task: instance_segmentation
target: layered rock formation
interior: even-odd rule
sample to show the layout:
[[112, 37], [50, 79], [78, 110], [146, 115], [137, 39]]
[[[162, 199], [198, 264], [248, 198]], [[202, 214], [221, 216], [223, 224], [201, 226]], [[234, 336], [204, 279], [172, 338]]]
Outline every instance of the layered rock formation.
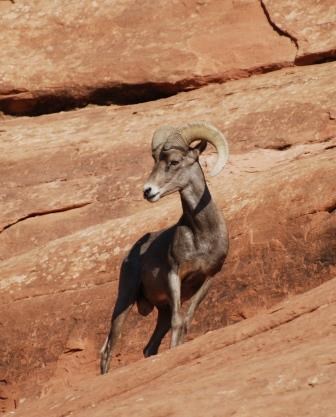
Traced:
[[275, 307], [266, 313], [232, 326], [206, 334], [178, 348], [114, 371], [103, 377], [87, 376], [74, 387], [66, 387], [57, 393], [33, 402], [26, 401], [14, 416], [21, 417], [38, 417], [42, 415], [83, 417], [136, 415], [143, 416], [173, 415], [184, 416], [212, 416], [235, 415], [245, 417], [253, 415], [282, 417], [315, 416], [333, 417], [335, 408], [334, 383], [336, 372], [335, 350], [336, 346], [335, 330], [336, 322], [336, 280], [334, 279], [320, 287]]
[[167, 96], [213, 82], [222, 82], [276, 69], [296, 63], [311, 63], [335, 56], [336, 45], [335, 24], [335, 6], [332, 0], [325, 0], [317, 4], [313, 1], [279, 2], [271, 0], [199, 1], [193, 0], [168, 2], [162, 1], [114, 1], [112, 8], [110, 0], [74, 3], [19, 0], [21, 1], [1, 1], [1, 44], [5, 46], [0, 51], [0, 110], [10, 114], [42, 114], [92, 103], [132, 103]]
[[[333, 60], [335, 47], [333, 3], [313, 3], [294, 2], [251, 1], [209, 2], [143, 3], [142, 8], [130, 2], [81, 3], [81, 7], [72, 4], [16, 1], [0, 3], [2, 35], [6, 48], [1, 48], [0, 108], [0, 208], [0, 409], [29, 408], [53, 415], [96, 415], [90, 408], [98, 391], [104, 392], [102, 416], [128, 401], [135, 406], [124, 411], [151, 416], [158, 407], [164, 413], [180, 414], [178, 403], [166, 407], [158, 403], [165, 393], [150, 394], [149, 407], [139, 411], [136, 400], [150, 392], [155, 377], [173, 367], [168, 382], [175, 397], [176, 381], [186, 381], [180, 395], [188, 394], [188, 379], [200, 374], [205, 399], [223, 377], [225, 395], [213, 398], [214, 415], [222, 415], [215, 401], [230, 403], [240, 416], [252, 414], [265, 403], [253, 402], [248, 395], [257, 396], [265, 390], [279, 399], [283, 393], [308, 405], [328, 394], [327, 382], [320, 388], [305, 382], [324, 362], [314, 362], [314, 354], [323, 359], [330, 354], [318, 342], [318, 327], [324, 340], [331, 343], [333, 321], [326, 323], [324, 313], [333, 317], [334, 300], [329, 298], [335, 284], [330, 283], [293, 303], [274, 325], [269, 325], [276, 312], [197, 339], [202, 334], [254, 316], [282, 300], [311, 289], [336, 276], [336, 107], [335, 62], [307, 66], [303, 64]], [[228, 221], [231, 238], [230, 255], [212, 290], [197, 313], [188, 340], [196, 339], [175, 352], [116, 371], [118, 367], [139, 360], [154, 324], [154, 314], [144, 319], [132, 312], [112, 363], [116, 377], [94, 378], [98, 371], [98, 352], [106, 334], [116, 294], [120, 262], [134, 242], [146, 232], [168, 226], [177, 220], [181, 211], [178, 195], [167, 197], [153, 206], [142, 200], [142, 186], [151, 168], [150, 141], [154, 129], [163, 124], [177, 124], [200, 119], [211, 121], [227, 135], [231, 152], [230, 162], [218, 177], [209, 178], [210, 191]], [[164, 96], [191, 89], [169, 98], [130, 105], [94, 106], [35, 117], [12, 117], [7, 114], [35, 115], [92, 103], [131, 103]], [[228, 362], [237, 348], [235, 360], [249, 383], [238, 387], [233, 364], [221, 368], [208, 346], [220, 353], [220, 364]], [[81, 399], [60, 405], [57, 393], [64, 388], [79, 390]], [[299, 381], [315, 395], [300, 391], [290, 372], [303, 368]], [[201, 160], [206, 174], [215, 157], [210, 148]], [[278, 356], [287, 330], [290, 337], [278, 364], [272, 363], [271, 356]], [[300, 300], [304, 300], [304, 311], [317, 310], [289, 324], [301, 314]], [[40, 406], [27, 404], [37, 396], [48, 397]], [[263, 365], [266, 384], [253, 376]], [[86, 391], [87, 379], [96, 387], [92, 398]], [[288, 374], [279, 371], [285, 362], [293, 364]], [[328, 378], [334, 370], [332, 363], [324, 368]], [[215, 368], [220, 372], [212, 379], [207, 371]], [[263, 334], [243, 343], [245, 335]], [[319, 19], [313, 19], [313, 10], [320, 10]], [[129, 389], [140, 397], [120, 393]], [[274, 415], [289, 415], [287, 408]], [[282, 70], [260, 75], [278, 67]], [[195, 354], [205, 366], [198, 366]], [[184, 366], [182, 375], [175, 366]], [[294, 337], [302, 328], [302, 337]], [[326, 410], [333, 403], [326, 400]], [[192, 389], [199, 394], [197, 383]], [[308, 356], [306, 366], [301, 358]]]

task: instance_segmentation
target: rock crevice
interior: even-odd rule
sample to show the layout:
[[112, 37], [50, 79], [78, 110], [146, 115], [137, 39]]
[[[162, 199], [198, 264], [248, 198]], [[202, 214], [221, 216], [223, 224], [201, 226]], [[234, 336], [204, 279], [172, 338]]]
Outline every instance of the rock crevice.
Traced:
[[[71, 7], [57, 0], [52, 7], [46, 8], [40, 1], [30, 2], [23, 0], [7, 7], [3, 12], [2, 19], [3, 48], [0, 53], [2, 65], [0, 72], [0, 111], [7, 115], [18, 116], [35, 116], [69, 110], [90, 104], [99, 105], [127, 105], [161, 99], [210, 84], [243, 78], [292, 66], [326, 62], [336, 58], [336, 41], [332, 35], [334, 25], [331, 0], [324, 0], [325, 5], [310, 0], [306, 6], [304, 2], [278, 2], [271, 0], [249, 0], [242, 2], [224, 2], [213, 0], [201, 4], [195, 0], [190, 0], [187, 7], [183, 3], [173, 6], [161, 0], [155, 3], [146, 0], [141, 7], [128, 0], [111, 8], [110, 2], [102, 0], [100, 9], [93, 3], [85, 1], [81, 8]], [[323, 24], [316, 24], [316, 17], [320, 12]], [[144, 13], [151, 19], [151, 25], [143, 19]], [[99, 48], [87, 47], [95, 42], [99, 44]], [[30, 59], [32, 63], [28, 68], [25, 61]], [[27, 69], [24, 74], [19, 70], [21, 66]], [[64, 30], [59, 32], [60, 24]], [[160, 19], [156, 14], [161, 11]], [[294, 16], [291, 21], [287, 16]]]
[[28, 219], [48, 215], [55, 213], [60, 213], [69, 211], [74, 210], [85, 207], [93, 203], [91, 200], [90, 202], [86, 202], [77, 204], [73, 204], [69, 206], [65, 207], [51, 209], [49, 210], [42, 210], [37, 212], [33, 212], [26, 215], [25, 216], [18, 219], [11, 223], [6, 225], [1, 229], [0, 228], [0, 233], [1, 233], [10, 228]]
[[0, 109], [5, 115], [16, 116], [32, 116], [32, 117], [64, 111], [70, 111], [77, 108], [81, 108], [91, 104], [101, 106], [117, 105], [120, 106], [131, 105], [163, 99], [185, 92], [201, 88], [211, 84], [221, 84], [234, 79], [240, 79], [276, 71], [290, 65], [290, 63], [279, 63], [275, 64], [269, 64], [258, 67], [231, 72], [191, 77], [174, 82], [159, 82], [149, 81], [142, 83], [119, 83], [111, 82], [104, 85], [75, 87], [69, 86], [68, 88], [58, 89], [51, 93], [50, 90], [41, 90], [37, 92], [23, 92], [0, 96]]
[[271, 26], [274, 30], [276, 32], [281, 36], [284, 36], [290, 39], [293, 44], [294, 44], [297, 50], [299, 49], [298, 39], [296, 38], [287, 31], [283, 29], [274, 22], [271, 17], [266, 5], [265, 4], [264, 0], [260, 0], [260, 4], [263, 11], [265, 15], [267, 20]]

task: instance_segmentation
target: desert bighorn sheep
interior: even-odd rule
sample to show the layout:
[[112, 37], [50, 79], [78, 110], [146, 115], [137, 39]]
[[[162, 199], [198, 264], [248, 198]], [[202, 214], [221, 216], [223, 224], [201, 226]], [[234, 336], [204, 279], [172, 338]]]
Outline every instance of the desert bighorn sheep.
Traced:
[[[164, 196], [179, 191], [183, 210], [182, 216], [175, 225], [162, 231], [146, 234], [134, 245], [123, 262], [121, 268], [118, 295], [112, 317], [110, 330], [101, 351], [101, 374], [108, 373], [111, 351], [120, 336], [123, 323], [132, 306], [136, 303], [140, 314], [147, 315], [156, 307], [158, 311], [156, 327], [144, 351], [146, 357], [157, 353], [161, 342], [167, 332], [172, 328], [171, 348], [183, 343], [183, 338], [189, 327], [196, 309], [207, 293], [213, 276], [221, 269], [228, 251], [228, 235], [225, 223], [210, 194], [198, 158], [209, 142], [216, 148], [218, 155], [211, 175], [217, 175], [222, 169], [228, 158], [228, 146], [223, 134], [210, 123], [202, 122], [194, 122], [178, 128], [163, 126], [155, 131], [152, 141], [152, 152], [154, 160], [154, 167], [144, 187], [144, 197], [152, 203]], [[181, 302], [191, 299], [190, 305], [184, 318], [181, 313]], [[194, 147], [189, 146], [196, 140], [200, 142]]]

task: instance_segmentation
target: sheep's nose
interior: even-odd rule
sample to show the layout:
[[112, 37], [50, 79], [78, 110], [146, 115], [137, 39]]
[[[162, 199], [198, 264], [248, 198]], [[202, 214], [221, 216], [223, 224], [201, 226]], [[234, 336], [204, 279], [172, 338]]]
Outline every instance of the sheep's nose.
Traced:
[[151, 187], [146, 187], [144, 190], [144, 198], [148, 199], [151, 193], [152, 189]]

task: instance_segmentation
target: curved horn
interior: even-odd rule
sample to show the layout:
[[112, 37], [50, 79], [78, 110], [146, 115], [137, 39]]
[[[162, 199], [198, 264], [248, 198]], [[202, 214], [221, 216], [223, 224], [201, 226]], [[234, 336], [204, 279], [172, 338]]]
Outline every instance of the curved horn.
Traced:
[[210, 123], [203, 121], [186, 124], [179, 128], [179, 131], [185, 142], [189, 146], [193, 141], [198, 140], [204, 139], [210, 143], [216, 148], [218, 156], [215, 164], [210, 175], [214, 176], [218, 174], [222, 170], [228, 159], [229, 154], [229, 150], [227, 141], [224, 135], [214, 126]]
[[158, 151], [160, 151], [163, 145], [167, 140], [170, 135], [175, 131], [176, 131], [176, 128], [166, 125], [167, 126], [162, 126], [156, 129], [153, 135], [152, 140], [152, 153], [156, 155]]

